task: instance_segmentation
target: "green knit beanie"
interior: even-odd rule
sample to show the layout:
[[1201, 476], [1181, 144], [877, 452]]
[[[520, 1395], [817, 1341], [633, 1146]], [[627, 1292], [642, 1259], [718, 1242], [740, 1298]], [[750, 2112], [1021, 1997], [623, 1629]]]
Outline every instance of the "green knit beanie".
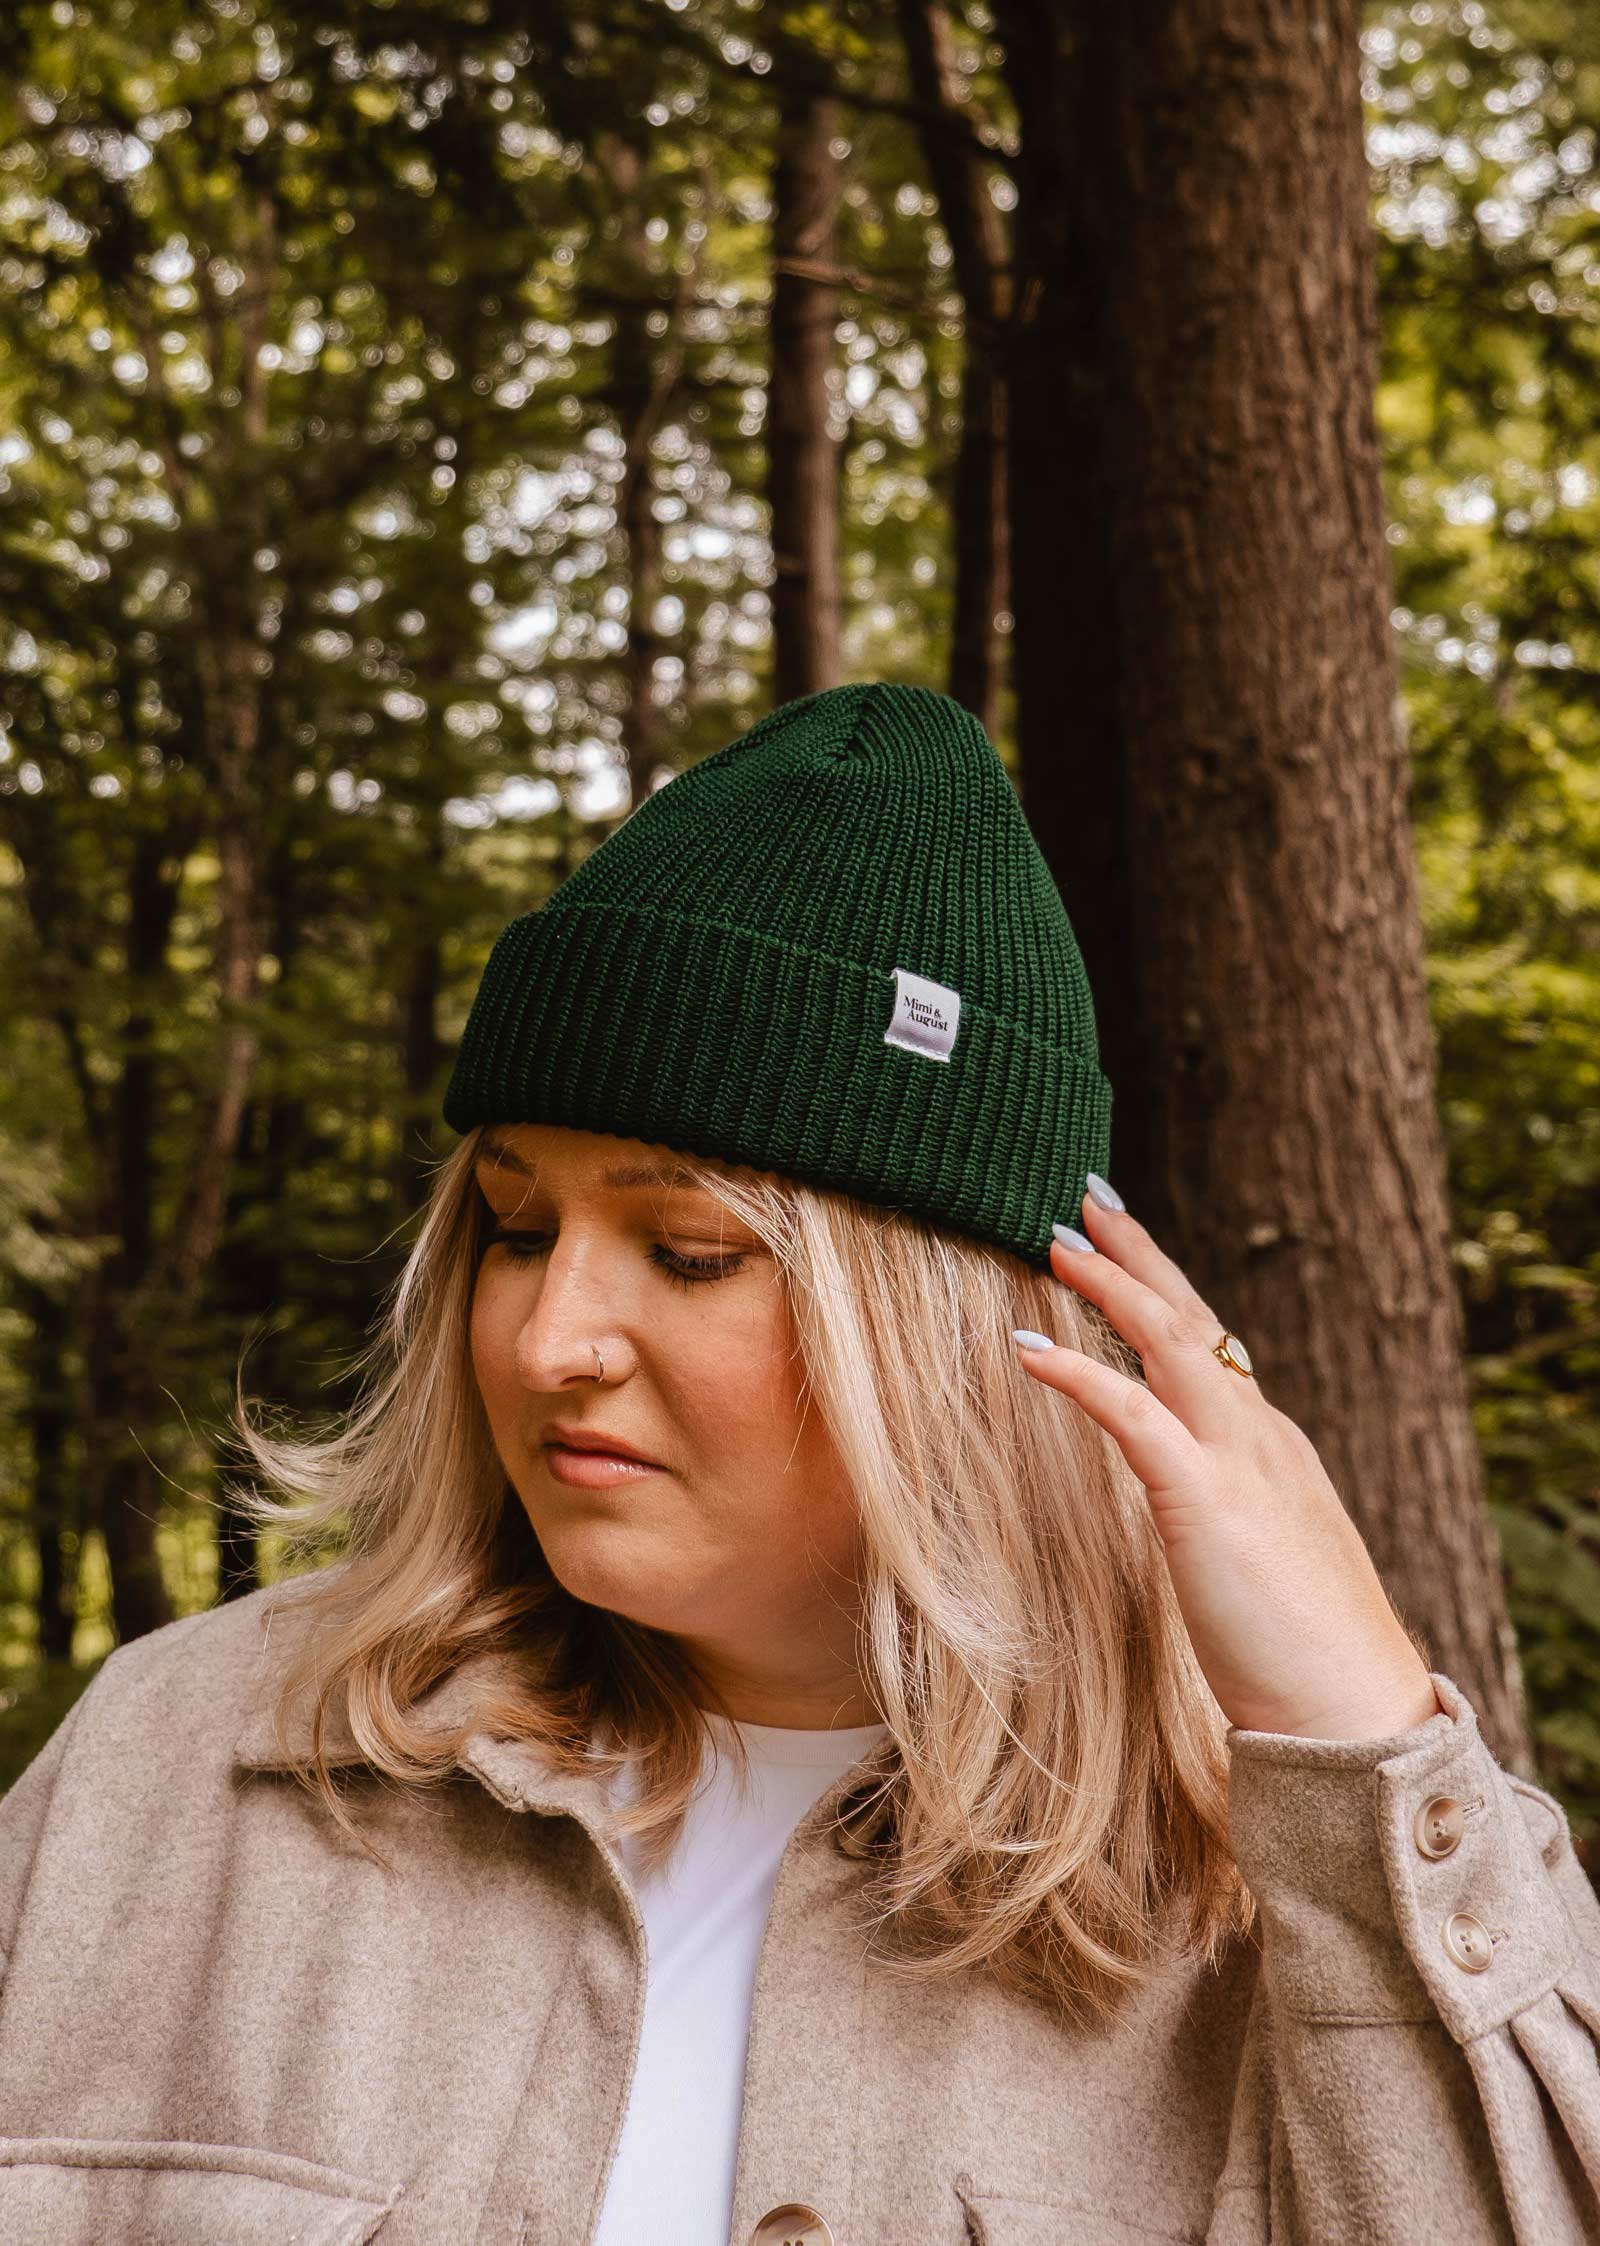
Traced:
[[992, 1244], [1048, 1271], [1052, 1222], [1077, 1222], [1088, 1170], [1108, 1175], [1111, 1087], [1100, 1069], [1090, 988], [1069, 919], [1001, 760], [977, 719], [952, 699], [923, 688], [878, 683], [831, 688], [791, 701], [642, 801], [540, 908], [517, 916], [499, 935], [482, 974], [445, 1097], [444, 1119], [459, 1132], [483, 1123], [545, 1122], [640, 1139], [832, 1188]]

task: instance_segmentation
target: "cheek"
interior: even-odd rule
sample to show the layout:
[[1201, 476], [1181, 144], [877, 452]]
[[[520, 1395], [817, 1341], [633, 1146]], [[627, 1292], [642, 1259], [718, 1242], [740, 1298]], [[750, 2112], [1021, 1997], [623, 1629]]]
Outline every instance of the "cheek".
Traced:
[[469, 1350], [476, 1378], [486, 1395], [507, 1385], [513, 1375], [513, 1356], [519, 1324], [515, 1303], [488, 1275], [479, 1279], [472, 1298], [469, 1322]]
[[673, 1348], [686, 1392], [693, 1392], [695, 1411], [719, 1422], [742, 1449], [782, 1448], [793, 1444], [797, 1430], [799, 1370], [785, 1322], [771, 1301], [759, 1299], [729, 1305], [726, 1315], [693, 1322]]
[[786, 1550], [817, 1534], [833, 1539], [841, 1513], [849, 1509], [842, 1466], [820, 1412], [801, 1403], [801, 1371], [786, 1330], [776, 1325], [758, 1339], [747, 1326], [739, 1344], [706, 1355], [689, 1390], [680, 1391], [685, 1417], [693, 1416], [704, 1432], [703, 1452], [719, 1458], [718, 1481], [733, 1491], [741, 1518], [763, 1522], [763, 1535]]

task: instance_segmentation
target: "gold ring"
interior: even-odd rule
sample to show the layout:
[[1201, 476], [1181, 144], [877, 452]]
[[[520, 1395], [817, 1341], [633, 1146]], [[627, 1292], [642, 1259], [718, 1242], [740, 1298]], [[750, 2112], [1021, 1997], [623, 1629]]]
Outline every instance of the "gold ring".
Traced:
[[1241, 1339], [1231, 1332], [1225, 1331], [1218, 1343], [1213, 1346], [1213, 1354], [1223, 1363], [1244, 1377], [1253, 1378], [1253, 1367], [1247, 1350]]

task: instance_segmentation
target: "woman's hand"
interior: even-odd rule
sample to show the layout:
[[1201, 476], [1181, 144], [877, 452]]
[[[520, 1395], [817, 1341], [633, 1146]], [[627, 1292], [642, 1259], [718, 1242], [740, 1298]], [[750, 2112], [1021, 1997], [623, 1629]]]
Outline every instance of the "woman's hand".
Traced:
[[1264, 1397], [1254, 1378], [1240, 1376], [1212, 1353], [1226, 1326], [1127, 1210], [1102, 1207], [1090, 1194], [1081, 1205], [1092, 1248], [1051, 1247], [1055, 1275], [1100, 1309], [1142, 1359], [1147, 1386], [1064, 1345], [1020, 1349], [1028, 1375], [1077, 1403], [1113, 1437], [1144, 1486], [1197, 1659], [1228, 1721], [1242, 1728], [1326, 1739], [1366, 1739], [1405, 1730], [1440, 1710], [1428, 1669], [1390, 1603], [1369, 1554], [1306, 1433]]

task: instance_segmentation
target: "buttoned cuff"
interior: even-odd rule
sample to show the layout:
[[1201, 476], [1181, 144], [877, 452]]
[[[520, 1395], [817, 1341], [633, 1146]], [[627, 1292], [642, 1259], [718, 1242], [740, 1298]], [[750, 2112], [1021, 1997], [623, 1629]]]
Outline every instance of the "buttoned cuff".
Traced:
[[1352, 2024], [1440, 2018], [1459, 2043], [1500, 2025], [1550, 1990], [1578, 1951], [1579, 1934], [1545, 1865], [1564, 1833], [1565, 1819], [1550, 1796], [1503, 1773], [1480, 1736], [1475, 1710], [1448, 1676], [1432, 1674], [1441, 1710], [1414, 1727], [1379, 1739], [1334, 1742], [1230, 1727], [1229, 1825], [1234, 1856], [1261, 1909], [1264, 1952], [1277, 2001], [1303, 2017]]

